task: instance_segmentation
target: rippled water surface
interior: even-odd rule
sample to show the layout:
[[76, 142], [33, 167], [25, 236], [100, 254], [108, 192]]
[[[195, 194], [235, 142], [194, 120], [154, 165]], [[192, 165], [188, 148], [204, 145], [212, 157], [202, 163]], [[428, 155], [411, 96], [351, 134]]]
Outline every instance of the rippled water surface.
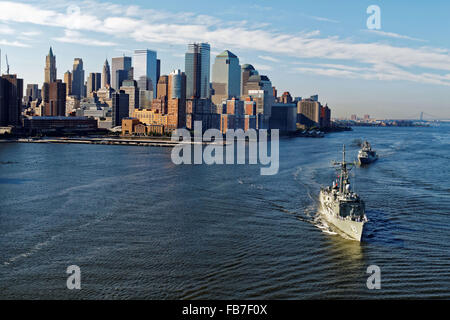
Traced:
[[[213, 299], [410, 298], [450, 298], [450, 125], [430, 128], [357, 128], [352, 132], [330, 134], [324, 139], [281, 139], [280, 144], [280, 172], [274, 176], [259, 176], [259, 166], [242, 165], [228, 166], [174, 166], [170, 159], [170, 149], [141, 147], [89, 145], [23, 144], [0, 144], [0, 298], [191, 299]], [[324, 225], [317, 215], [317, 196], [321, 185], [330, 184], [335, 174], [329, 162], [339, 159], [343, 142], [347, 145], [349, 158], [356, 158], [357, 139], [368, 139], [381, 157], [373, 166], [354, 169], [356, 189], [366, 201], [369, 222], [361, 243], [344, 239]], [[82, 288], [79, 292], [66, 289], [66, 268], [70, 265], [81, 266]], [[382, 290], [368, 290], [366, 268], [374, 264], [381, 268]]]

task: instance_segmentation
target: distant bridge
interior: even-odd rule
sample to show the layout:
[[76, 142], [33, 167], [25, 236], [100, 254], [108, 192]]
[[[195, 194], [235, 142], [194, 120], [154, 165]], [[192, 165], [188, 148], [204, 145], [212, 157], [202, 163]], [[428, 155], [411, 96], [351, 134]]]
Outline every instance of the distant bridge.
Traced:
[[[433, 115], [429, 113], [421, 111], [410, 116], [406, 117], [400, 120], [421, 121], [419, 122], [436, 121], [447, 121], [440, 117]], [[401, 119], [396, 119], [399, 120]]]

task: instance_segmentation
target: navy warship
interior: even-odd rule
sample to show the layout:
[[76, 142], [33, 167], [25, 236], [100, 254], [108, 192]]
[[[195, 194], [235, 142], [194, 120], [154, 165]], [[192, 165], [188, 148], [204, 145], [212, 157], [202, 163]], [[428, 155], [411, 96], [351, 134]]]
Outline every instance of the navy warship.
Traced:
[[368, 141], [364, 141], [364, 142], [361, 149], [358, 153], [358, 160], [360, 165], [370, 164], [371, 163], [377, 160], [378, 158], [376, 151], [372, 149], [370, 144]]
[[343, 158], [342, 162], [333, 162], [333, 164], [339, 172], [337, 180], [333, 182], [333, 186], [321, 187], [319, 199], [321, 212], [325, 219], [346, 235], [355, 240], [361, 241], [364, 225], [368, 220], [365, 214], [365, 204], [358, 194], [352, 191], [349, 179], [349, 173], [354, 164], [345, 162], [345, 144], [343, 147]]

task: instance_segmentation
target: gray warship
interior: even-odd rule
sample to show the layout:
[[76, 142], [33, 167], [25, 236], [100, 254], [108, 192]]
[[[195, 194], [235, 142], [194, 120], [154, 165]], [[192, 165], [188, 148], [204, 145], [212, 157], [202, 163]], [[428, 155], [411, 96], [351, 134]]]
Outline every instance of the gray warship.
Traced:
[[378, 158], [376, 151], [372, 149], [370, 144], [368, 141], [364, 141], [364, 142], [361, 149], [358, 153], [358, 158], [360, 166], [361, 165], [369, 164], [377, 160]]
[[361, 241], [364, 225], [368, 220], [365, 214], [365, 204], [358, 194], [351, 190], [349, 178], [349, 173], [354, 164], [345, 162], [345, 144], [343, 147], [343, 162], [333, 162], [333, 164], [339, 172], [337, 181], [334, 181], [332, 186], [325, 187], [321, 187], [319, 199], [321, 212], [325, 219], [346, 235], [355, 240]]

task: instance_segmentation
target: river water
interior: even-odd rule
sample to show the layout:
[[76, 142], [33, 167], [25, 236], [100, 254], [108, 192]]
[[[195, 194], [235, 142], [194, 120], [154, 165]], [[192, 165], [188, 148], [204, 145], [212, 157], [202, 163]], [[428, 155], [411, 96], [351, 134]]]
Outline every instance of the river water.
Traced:
[[[427, 128], [355, 128], [352, 132], [332, 133], [322, 139], [296, 138], [280, 140], [280, 170], [276, 176], [260, 176], [260, 165], [175, 165], [171, 162], [170, 149], [127, 146], [45, 144], [0, 144], [0, 299], [293, 299], [450, 298], [450, 125], [441, 125]], [[346, 144], [348, 160], [356, 158], [358, 139], [368, 139], [381, 158], [369, 167], [354, 169], [352, 175], [355, 189], [366, 202], [368, 221], [361, 243], [345, 239], [324, 224], [317, 213], [319, 186], [330, 184], [336, 175], [330, 161], [341, 159], [342, 144]], [[66, 269], [70, 264], [81, 267], [81, 290], [68, 290]], [[369, 290], [366, 285], [367, 269], [372, 264], [381, 268], [381, 290]]]

